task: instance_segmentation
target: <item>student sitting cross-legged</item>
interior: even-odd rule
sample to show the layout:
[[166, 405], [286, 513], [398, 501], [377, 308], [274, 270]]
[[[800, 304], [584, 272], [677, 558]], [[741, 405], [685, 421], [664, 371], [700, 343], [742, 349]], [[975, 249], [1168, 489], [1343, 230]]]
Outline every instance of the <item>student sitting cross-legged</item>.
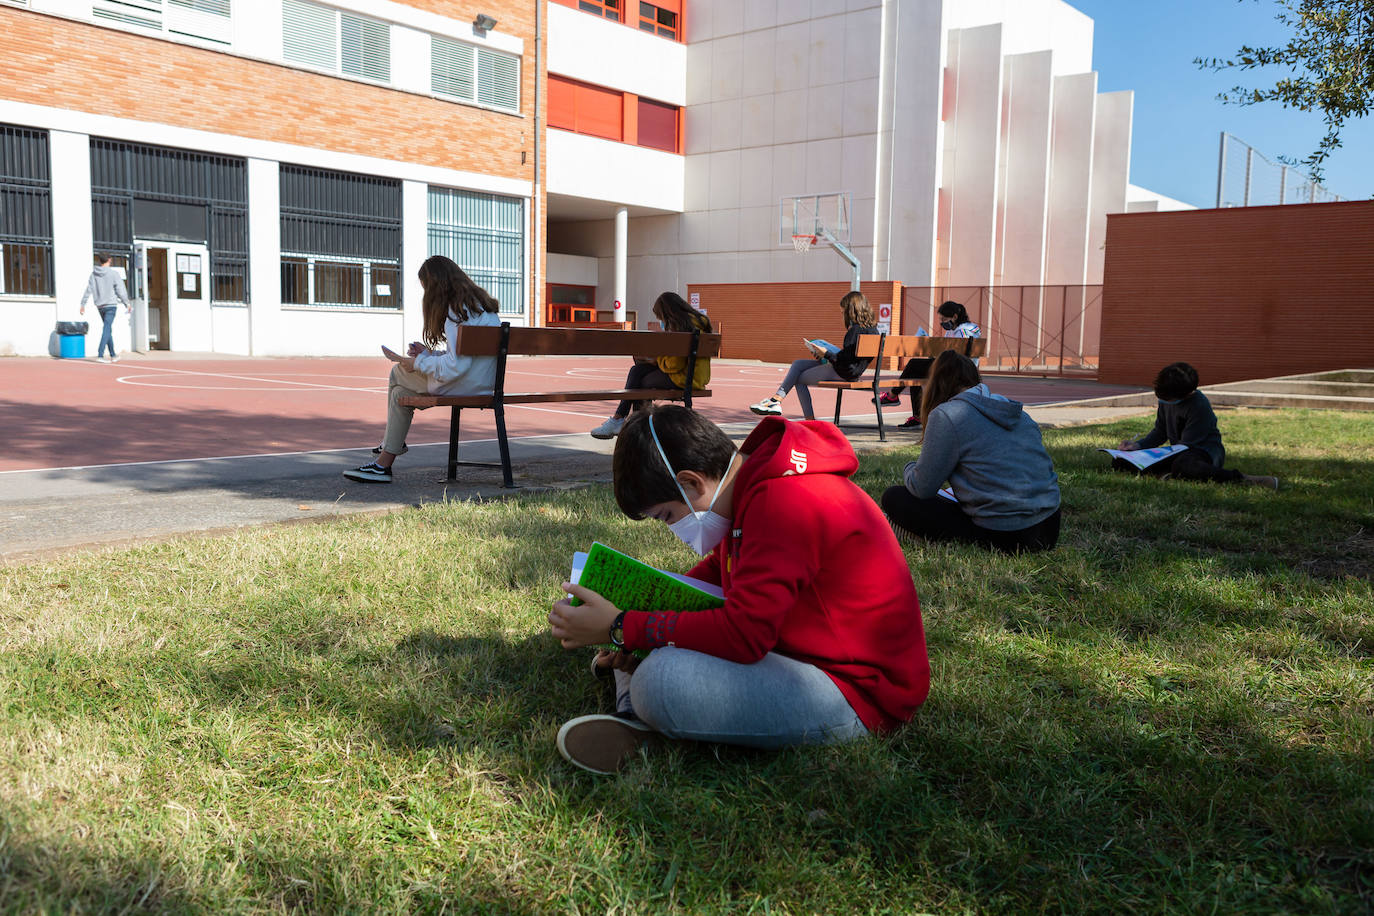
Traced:
[[[1154, 427], [1139, 439], [1122, 441], [1119, 450], [1129, 451], [1169, 444], [1181, 444], [1189, 447], [1147, 467], [1143, 474], [1190, 480], [1223, 483], [1240, 483], [1276, 490], [1280, 484], [1276, 477], [1249, 475], [1224, 466], [1226, 454], [1216, 416], [1206, 395], [1198, 389], [1199, 377], [1195, 368], [1182, 361], [1164, 367], [1156, 376], [1154, 390], [1158, 403]], [[1112, 467], [1140, 474], [1133, 466], [1118, 458]]]
[[[897, 532], [929, 540], [961, 540], [1009, 552], [1047, 550], [1056, 546], [1060, 522], [1060, 494], [1051, 458], [1045, 450], [1039, 428], [1018, 403], [992, 393], [982, 384], [977, 368], [966, 356], [947, 350], [937, 357], [922, 394], [921, 413], [924, 435], [919, 459], [906, 465], [903, 485], [891, 487], [882, 496], [882, 506]], [[947, 480], [957, 502], [938, 495]]]
[[664, 405], [630, 416], [618, 437], [613, 462], [615, 497], [626, 516], [657, 519], [704, 558], [688, 574], [723, 587], [724, 607], [684, 613], [619, 608], [590, 590], [566, 583], [562, 587], [585, 603], [555, 602], [549, 616], [552, 633], [566, 649], [611, 643], [625, 650], [651, 650], [629, 677], [619, 679], [629, 701], [617, 715], [591, 715], [569, 720], [558, 733], [559, 752], [574, 765], [602, 774], [616, 771], [653, 735], [765, 748], [841, 742], [896, 728], [911, 717], [928, 693], [929, 668], [918, 598], [904, 557], [879, 508], [850, 478], [858, 462], [844, 435], [828, 424], [765, 418], [737, 450], [717, 426], [684, 407]]

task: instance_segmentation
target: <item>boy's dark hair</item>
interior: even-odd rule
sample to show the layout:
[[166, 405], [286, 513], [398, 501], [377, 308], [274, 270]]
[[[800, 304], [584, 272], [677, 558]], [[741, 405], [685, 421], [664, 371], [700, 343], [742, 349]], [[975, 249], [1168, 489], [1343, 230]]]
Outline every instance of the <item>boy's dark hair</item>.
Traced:
[[[683, 499], [674, 476], [683, 471], [696, 471], [709, 478], [720, 479], [724, 477], [736, 450], [734, 443], [713, 423], [694, 411], [679, 405], [662, 405], [634, 412], [618, 433], [613, 458], [614, 495], [621, 511], [632, 519], [643, 519], [649, 506]], [[672, 467], [670, 471], [654, 442], [655, 432]]]
[[1178, 362], [1165, 366], [1158, 374], [1154, 382], [1154, 392], [1159, 400], [1179, 400], [1186, 397], [1198, 388], [1199, 378], [1196, 369], [1186, 362]]

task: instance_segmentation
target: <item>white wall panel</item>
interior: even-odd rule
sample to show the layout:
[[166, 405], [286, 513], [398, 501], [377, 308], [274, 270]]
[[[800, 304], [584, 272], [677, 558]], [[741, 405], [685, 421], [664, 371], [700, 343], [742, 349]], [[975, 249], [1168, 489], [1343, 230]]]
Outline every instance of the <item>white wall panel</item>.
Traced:
[[1090, 213], [1086, 276], [1088, 284], [1100, 284], [1103, 277], [1107, 214], [1126, 212], [1126, 207], [1132, 125], [1133, 91], [1119, 91], [1098, 95], [1096, 100], [1093, 163], [1090, 192]]
[[281, 308], [281, 287], [280, 178], [279, 165], [276, 161], [250, 158], [247, 163], [250, 281], [250, 355], [292, 353], [280, 337], [278, 327]]
[[1086, 276], [1090, 193], [1096, 98], [1097, 73], [1055, 77], [1054, 93], [1045, 279], [1045, 284], [1084, 284]]
[[210, 307], [210, 317], [211, 327], [210, 340], [212, 352], [245, 355], [251, 355], [251, 340], [249, 307], [243, 305], [215, 304]]
[[377, 356], [379, 343], [405, 340], [403, 315], [394, 311], [371, 311], [287, 306], [282, 309], [278, 321], [278, 335], [270, 351], [254, 355], [357, 356]]
[[1002, 26], [990, 25], [950, 32], [949, 67], [954, 79], [954, 105], [946, 130], [943, 184], [950, 202], [947, 269], [939, 278], [943, 285], [990, 285], [993, 271], [995, 213], [1002, 95]]
[[995, 283], [1014, 285], [1040, 285], [1043, 281], [1045, 253], [1052, 109], [1052, 51], [1044, 51], [1005, 57], [1005, 69], [1002, 156], [1002, 177], [999, 187], [999, 244], [994, 276]]
[[[54, 129], [49, 136], [52, 178], [50, 192], [53, 226], [56, 314], [48, 310], [39, 341], [26, 332], [21, 353], [47, 353], [48, 341], [56, 320], [86, 320], [91, 323], [85, 346], [88, 356], [95, 356], [102, 330], [100, 315], [93, 302], [88, 302], [85, 316], [78, 315], [78, 307], [93, 266], [93, 242], [89, 134]], [[113, 328], [115, 351], [121, 352], [129, 349], [132, 334], [127, 313], [122, 307], [117, 313]]]
[[686, 157], [558, 130], [547, 131], [547, 191], [551, 193], [664, 210], [681, 211], [684, 205], [683, 184]]

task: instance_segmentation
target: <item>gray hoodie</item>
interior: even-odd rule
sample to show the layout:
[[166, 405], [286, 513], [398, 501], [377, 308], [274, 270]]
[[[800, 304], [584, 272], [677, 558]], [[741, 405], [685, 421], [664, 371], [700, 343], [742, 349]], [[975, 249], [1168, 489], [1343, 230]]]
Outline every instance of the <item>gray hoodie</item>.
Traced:
[[916, 498], [933, 498], [947, 479], [964, 512], [980, 527], [1001, 531], [1022, 530], [1048, 518], [1061, 505], [1057, 477], [1036, 423], [1024, 411], [1021, 404], [990, 392], [984, 384], [965, 390], [931, 412], [925, 428], [922, 449], [917, 461], [906, 464], [903, 483]]
[[93, 297], [97, 307], [115, 305], [119, 302], [129, 305], [127, 292], [121, 275], [114, 267], [97, 266], [93, 269], [79, 307], [84, 308], [88, 299]]

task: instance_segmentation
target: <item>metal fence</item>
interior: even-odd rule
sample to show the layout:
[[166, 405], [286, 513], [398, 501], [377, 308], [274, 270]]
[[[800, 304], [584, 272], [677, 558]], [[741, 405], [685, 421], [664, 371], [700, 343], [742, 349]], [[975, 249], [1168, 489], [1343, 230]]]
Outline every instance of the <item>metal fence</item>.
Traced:
[[153, 201], [202, 209], [199, 238], [185, 237], [185, 241], [205, 241], [209, 251], [213, 301], [249, 302], [247, 169], [245, 159], [94, 137], [90, 142], [94, 248], [126, 260], [131, 257], [134, 238], [141, 233], [137, 218], [140, 202]]
[[1217, 200], [1217, 208], [1328, 202], [1344, 200], [1292, 166], [1272, 162], [1244, 141], [1222, 132], [1220, 142]]
[[983, 371], [1035, 375], [1095, 377], [1098, 370], [1103, 287], [1099, 285], [1062, 285], [1056, 286], [908, 287], [903, 288], [902, 334], [916, 334], [920, 328], [933, 335], [941, 334], [935, 309], [946, 300], [962, 303], [972, 320], [980, 325], [989, 347], [979, 366]]

